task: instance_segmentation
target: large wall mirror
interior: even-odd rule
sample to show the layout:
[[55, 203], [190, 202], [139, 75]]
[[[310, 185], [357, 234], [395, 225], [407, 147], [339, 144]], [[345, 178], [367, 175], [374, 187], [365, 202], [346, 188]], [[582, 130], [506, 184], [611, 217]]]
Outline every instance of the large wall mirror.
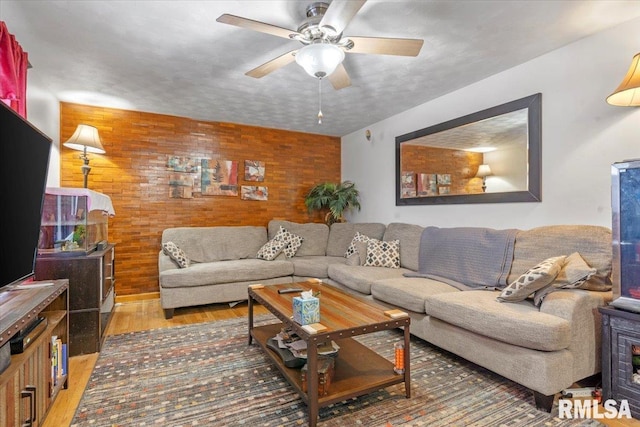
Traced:
[[481, 203], [518, 202], [539, 202], [541, 198], [541, 93], [530, 96], [396, 137], [396, 205]]

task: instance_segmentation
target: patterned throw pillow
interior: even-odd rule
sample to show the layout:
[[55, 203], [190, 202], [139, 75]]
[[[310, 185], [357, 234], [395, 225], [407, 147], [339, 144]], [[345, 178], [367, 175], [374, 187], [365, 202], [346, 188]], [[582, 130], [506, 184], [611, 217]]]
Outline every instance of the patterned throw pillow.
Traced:
[[283, 240], [278, 240], [274, 238], [263, 245], [258, 252], [256, 256], [257, 259], [261, 259], [269, 261], [274, 260], [282, 251], [286, 244]]
[[358, 252], [357, 249], [356, 243], [359, 242], [366, 242], [370, 240], [370, 237], [367, 236], [360, 233], [361, 232], [356, 232], [354, 237], [351, 242], [345, 253], [345, 258], [349, 258], [353, 254]]
[[175, 243], [171, 242], [163, 243], [163, 252], [176, 262], [180, 268], [186, 268], [190, 266], [190, 259], [186, 255], [182, 249], [178, 247]]
[[292, 258], [295, 254], [302, 244], [304, 238], [289, 231], [282, 226], [280, 226], [278, 231], [274, 237], [274, 240], [280, 240], [284, 242], [283, 252], [287, 258]]
[[383, 241], [375, 239], [369, 239], [367, 242], [367, 251], [364, 266], [384, 267], [391, 268], [400, 268], [400, 257], [399, 240], [387, 241]]
[[557, 281], [560, 285], [559, 287], [566, 289], [579, 288], [598, 271], [594, 268], [589, 266], [578, 252], [574, 252], [566, 258], [565, 263], [553, 284], [555, 287]]
[[582, 289], [585, 282], [591, 278], [598, 271], [594, 268], [589, 266], [578, 252], [574, 252], [566, 258], [564, 265], [555, 280], [547, 286], [537, 291], [534, 296], [534, 305], [539, 307], [546, 296], [553, 291], [560, 289]]
[[356, 252], [350, 255], [347, 259], [346, 265], [353, 266], [362, 266], [365, 264], [367, 251], [367, 242], [361, 241], [355, 242]]
[[506, 287], [496, 299], [501, 302], [516, 302], [525, 300], [530, 295], [550, 284], [556, 278], [560, 271], [566, 257], [564, 256], [559, 256], [546, 259], [524, 273], [517, 279]]

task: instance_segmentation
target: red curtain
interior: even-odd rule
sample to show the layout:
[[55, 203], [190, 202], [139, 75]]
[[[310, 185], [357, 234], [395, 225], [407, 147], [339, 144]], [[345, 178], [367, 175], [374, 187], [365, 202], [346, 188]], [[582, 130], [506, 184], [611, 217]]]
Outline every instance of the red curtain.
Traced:
[[28, 60], [28, 54], [22, 48], [13, 35], [8, 32], [5, 22], [0, 21], [0, 99], [26, 119], [26, 92]]

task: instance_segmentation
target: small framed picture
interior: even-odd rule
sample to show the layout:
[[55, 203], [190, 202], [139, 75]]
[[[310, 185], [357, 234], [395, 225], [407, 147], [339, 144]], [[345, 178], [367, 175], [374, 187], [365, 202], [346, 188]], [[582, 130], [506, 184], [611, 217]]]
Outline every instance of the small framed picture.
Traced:
[[268, 188], [264, 186], [244, 186], [244, 184], [241, 188], [241, 200], [247, 200], [264, 201], [268, 200]]
[[437, 187], [436, 174], [420, 173], [417, 180], [417, 195], [420, 197], [437, 195]]
[[403, 172], [401, 178], [401, 198], [413, 197], [417, 196], [416, 195], [416, 189], [415, 172]]
[[245, 169], [245, 181], [250, 181], [263, 182], [265, 178], [265, 163], [261, 161], [247, 160], [244, 161]]
[[450, 187], [448, 186], [439, 186], [438, 189], [438, 193], [441, 195], [445, 195], [450, 194]]
[[450, 185], [451, 183], [451, 175], [449, 174], [437, 174], [437, 183], [440, 185]]

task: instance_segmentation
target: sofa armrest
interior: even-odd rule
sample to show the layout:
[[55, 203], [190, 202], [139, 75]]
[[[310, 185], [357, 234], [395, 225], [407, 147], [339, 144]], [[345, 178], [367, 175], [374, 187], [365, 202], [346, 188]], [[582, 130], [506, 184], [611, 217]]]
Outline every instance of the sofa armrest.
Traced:
[[163, 272], [164, 271], [172, 269], [178, 269], [179, 267], [171, 258], [162, 251], [160, 251], [158, 257], [158, 270], [159, 274]]
[[540, 308], [541, 312], [557, 316], [569, 321], [571, 326], [571, 342], [568, 348], [574, 357], [573, 370], [574, 378], [584, 378], [597, 373], [601, 371], [601, 318], [598, 308], [607, 304], [611, 299], [611, 292], [596, 292], [584, 290], [558, 290], [547, 295]]

